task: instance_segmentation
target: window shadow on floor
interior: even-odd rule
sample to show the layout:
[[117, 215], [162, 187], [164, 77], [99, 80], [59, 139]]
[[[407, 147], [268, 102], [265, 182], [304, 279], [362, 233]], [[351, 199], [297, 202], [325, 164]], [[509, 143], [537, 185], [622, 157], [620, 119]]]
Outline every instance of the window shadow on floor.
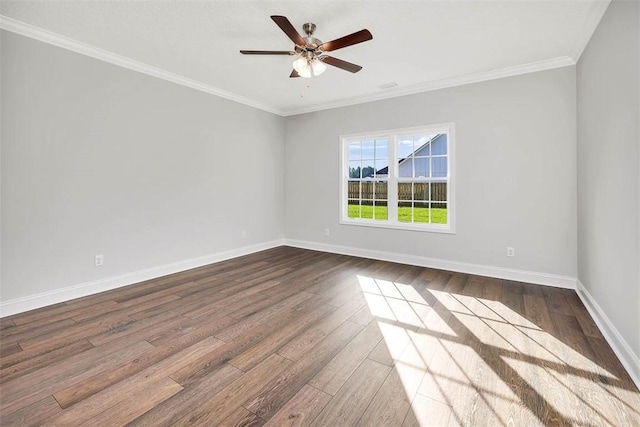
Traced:
[[371, 314], [381, 330], [394, 371], [404, 386], [406, 404], [410, 406], [404, 425], [577, 425], [637, 425], [640, 421], [640, 393], [573, 291], [427, 269], [412, 280], [386, 280], [393, 275], [358, 274], [359, 285]]

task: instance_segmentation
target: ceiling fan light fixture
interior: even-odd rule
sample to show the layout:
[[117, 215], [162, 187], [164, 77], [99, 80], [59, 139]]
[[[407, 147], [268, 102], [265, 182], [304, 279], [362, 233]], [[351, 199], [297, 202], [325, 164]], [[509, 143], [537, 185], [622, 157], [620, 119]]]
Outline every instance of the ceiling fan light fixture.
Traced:
[[309, 78], [313, 76], [318, 76], [325, 72], [327, 67], [320, 59], [316, 58], [310, 59], [304, 56], [301, 56], [293, 62], [293, 66], [294, 70], [298, 73], [298, 75], [305, 78]]
[[308, 60], [304, 57], [300, 57], [293, 62], [293, 67], [296, 72], [302, 77], [308, 78], [311, 77], [311, 68]]
[[317, 58], [311, 61], [311, 66], [313, 73], [314, 76], [318, 76], [325, 72], [327, 67], [326, 66], [320, 59]]

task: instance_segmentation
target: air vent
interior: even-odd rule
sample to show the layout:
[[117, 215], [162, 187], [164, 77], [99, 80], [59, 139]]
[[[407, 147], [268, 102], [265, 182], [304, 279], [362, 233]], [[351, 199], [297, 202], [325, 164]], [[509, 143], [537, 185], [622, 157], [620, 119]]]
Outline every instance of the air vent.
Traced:
[[383, 90], [393, 88], [398, 86], [398, 84], [394, 81], [392, 82], [386, 83], [379, 86], [380, 87], [378, 88]]

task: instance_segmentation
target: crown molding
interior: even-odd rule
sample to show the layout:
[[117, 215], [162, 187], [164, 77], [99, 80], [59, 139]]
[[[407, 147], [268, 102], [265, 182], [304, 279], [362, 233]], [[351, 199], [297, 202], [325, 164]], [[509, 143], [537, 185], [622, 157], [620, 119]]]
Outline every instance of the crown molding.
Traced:
[[284, 116], [288, 116], [353, 105], [425, 92], [487, 81], [558, 68], [575, 65], [576, 63], [570, 56], [563, 56], [547, 60], [482, 72], [433, 81], [403, 87], [399, 87], [381, 92], [341, 100], [333, 102], [324, 103], [298, 109], [284, 110]]
[[589, 42], [603, 16], [611, 2], [611, 0], [604, 0], [602, 1], [594, 2], [591, 6], [586, 19], [582, 27], [575, 46], [572, 57], [575, 61], [577, 63]]
[[30, 38], [100, 60], [125, 68], [165, 80], [200, 91], [204, 92], [275, 114], [282, 116], [283, 112], [275, 107], [252, 100], [190, 78], [185, 77], [151, 65], [78, 41], [0, 14], [0, 28]]
[[[330, 102], [285, 110], [247, 98], [201, 82], [144, 63], [43, 29], [0, 14], [0, 28], [18, 34], [122, 67], [126, 68], [246, 105], [284, 117], [398, 97], [514, 76], [568, 66], [577, 64], [573, 57], [566, 56], [520, 65], [433, 81], [402, 87], [397, 87], [379, 92]], [[589, 25], [585, 24], [582, 39], [585, 39], [583, 49], [610, 1], [599, 2], [592, 7], [588, 20]]]

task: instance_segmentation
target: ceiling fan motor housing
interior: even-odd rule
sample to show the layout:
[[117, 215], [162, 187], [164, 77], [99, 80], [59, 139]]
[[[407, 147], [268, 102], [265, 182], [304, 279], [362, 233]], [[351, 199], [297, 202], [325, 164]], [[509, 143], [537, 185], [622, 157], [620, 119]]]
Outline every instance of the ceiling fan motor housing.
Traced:
[[305, 52], [320, 52], [319, 46], [322, 45], [322, 41], [313, 37], [306, 37], [304, 39], [307, 45], [303, 46], [295, 46], [296, 53], [301, 54]]

